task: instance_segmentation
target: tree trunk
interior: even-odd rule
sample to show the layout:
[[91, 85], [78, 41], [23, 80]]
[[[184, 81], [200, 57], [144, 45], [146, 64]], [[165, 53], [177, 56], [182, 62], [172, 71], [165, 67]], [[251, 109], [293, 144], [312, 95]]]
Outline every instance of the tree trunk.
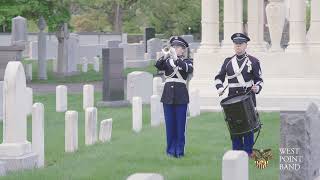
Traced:
[[118, 32], [120, 33], [122, 32], [123, 16], [123, 9], [119, 3], [118, 3], [114, 6], [116, 6], [115, 10], [114, 23], [114, 32]]

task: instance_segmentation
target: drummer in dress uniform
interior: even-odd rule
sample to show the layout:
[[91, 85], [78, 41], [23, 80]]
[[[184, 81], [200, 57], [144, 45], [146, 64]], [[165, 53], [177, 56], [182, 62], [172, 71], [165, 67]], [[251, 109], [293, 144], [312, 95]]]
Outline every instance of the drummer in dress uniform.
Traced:
[[[251, 39], [243, 33], [236, 33], [231, 36], [231, 38], [234, 44], [235, 55], [231, 57], [226, 58], [220, 68], [218, 73], [215, 77], [215, 85], [217, 89], [219, 95], [222, 95], [225, 89], [223, 85], [226, 77], [228, 81], [229, 92], [228, 96], [235, 95], [241, 93], [251, 93], [254, 104], [256, 107], [256, 101], [255, 94], [257, 94], [261, 91], [263, 84], [262, 74], [261, 72], [260, 63], [258, 59], [246, 53], [247, 43]], [[237, 137], [232, 137], [232, 144], [233, 150], [245, 150], [251, 158], [252, 152], [254, 141], [254, 132], [251, 131], [243, 136]]]
[[187, 106], [189, 102], [189, 97], [188, 90], [186, 85], [188, 77], [193, 71], [193, 64], [192, 60], [184, 56], [188, 47], [188, 43], [182, 38], [177, 36], [175, 36], [170, 39], [170, 48], [168, 47], [163, 51], [165, 55], [160, 58], [157, 61], [155, 65], [158, 70], [164, 71], [165, 77], [165, 83], [163, 93], [161, 99], [162, 104], [163, 102], [164, 113], [166, 128], [167, 146], [166, 151], [167, 155], [178, 158], [183, 157], [185, 153], [185, 144], [186, 122]]

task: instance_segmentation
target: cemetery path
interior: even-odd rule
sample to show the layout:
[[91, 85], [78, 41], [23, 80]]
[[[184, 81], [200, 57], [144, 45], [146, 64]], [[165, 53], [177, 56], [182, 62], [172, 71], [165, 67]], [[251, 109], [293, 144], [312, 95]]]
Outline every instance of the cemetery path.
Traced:
[[33, 93], [38, 94], [51, 93], [55, 93], [56, 89], [56, 86], [61, 85], [66, 85], [68, 89], [68, 93], [82, 93], [83, 91], [83, 85], [87, 84], [91, 84], [94, 85], [95, 92], [102, 92], [102, 88], [103, 82], [101, 81], [96, 81], [98, 82], [72, 83], [64, 83], [54, 84], [32, 83], [27, 84], [27, 87], [31, 87], [33, 89]]

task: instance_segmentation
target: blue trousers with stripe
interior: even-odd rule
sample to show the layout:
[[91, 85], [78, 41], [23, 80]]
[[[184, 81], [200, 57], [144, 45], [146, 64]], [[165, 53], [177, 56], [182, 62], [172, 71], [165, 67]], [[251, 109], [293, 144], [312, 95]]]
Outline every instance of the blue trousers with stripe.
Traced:
[[184, 156], [185, 138], [186, 126], [186, 122], [187, 104], [164, 104], [163, 103], [166, 128], [166, 132], [167, 146], [166, 150], [167, 154], [172, 156], [179, 157]]
[[234, 137], [232, 138], [232, 142], [233, 150], [242, 150], [246, 151], [249, 156], [251, 154], [253, 150], [254, 138], [254, 133], [252, 131], [247, 134], [243, 136], [238, 137]]

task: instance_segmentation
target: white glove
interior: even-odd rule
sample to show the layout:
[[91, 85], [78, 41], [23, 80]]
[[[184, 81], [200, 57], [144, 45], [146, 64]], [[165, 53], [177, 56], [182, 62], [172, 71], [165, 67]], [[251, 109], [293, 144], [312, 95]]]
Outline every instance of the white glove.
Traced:
[[178, 59], [177, 54], [174, 48], [172, 47], [170, 47], [170, 54], [171, 58], [175, 61]]
[[219, 96], [221, 96], [223, 94], [224, 88], [222, 87], [217, 90]]

